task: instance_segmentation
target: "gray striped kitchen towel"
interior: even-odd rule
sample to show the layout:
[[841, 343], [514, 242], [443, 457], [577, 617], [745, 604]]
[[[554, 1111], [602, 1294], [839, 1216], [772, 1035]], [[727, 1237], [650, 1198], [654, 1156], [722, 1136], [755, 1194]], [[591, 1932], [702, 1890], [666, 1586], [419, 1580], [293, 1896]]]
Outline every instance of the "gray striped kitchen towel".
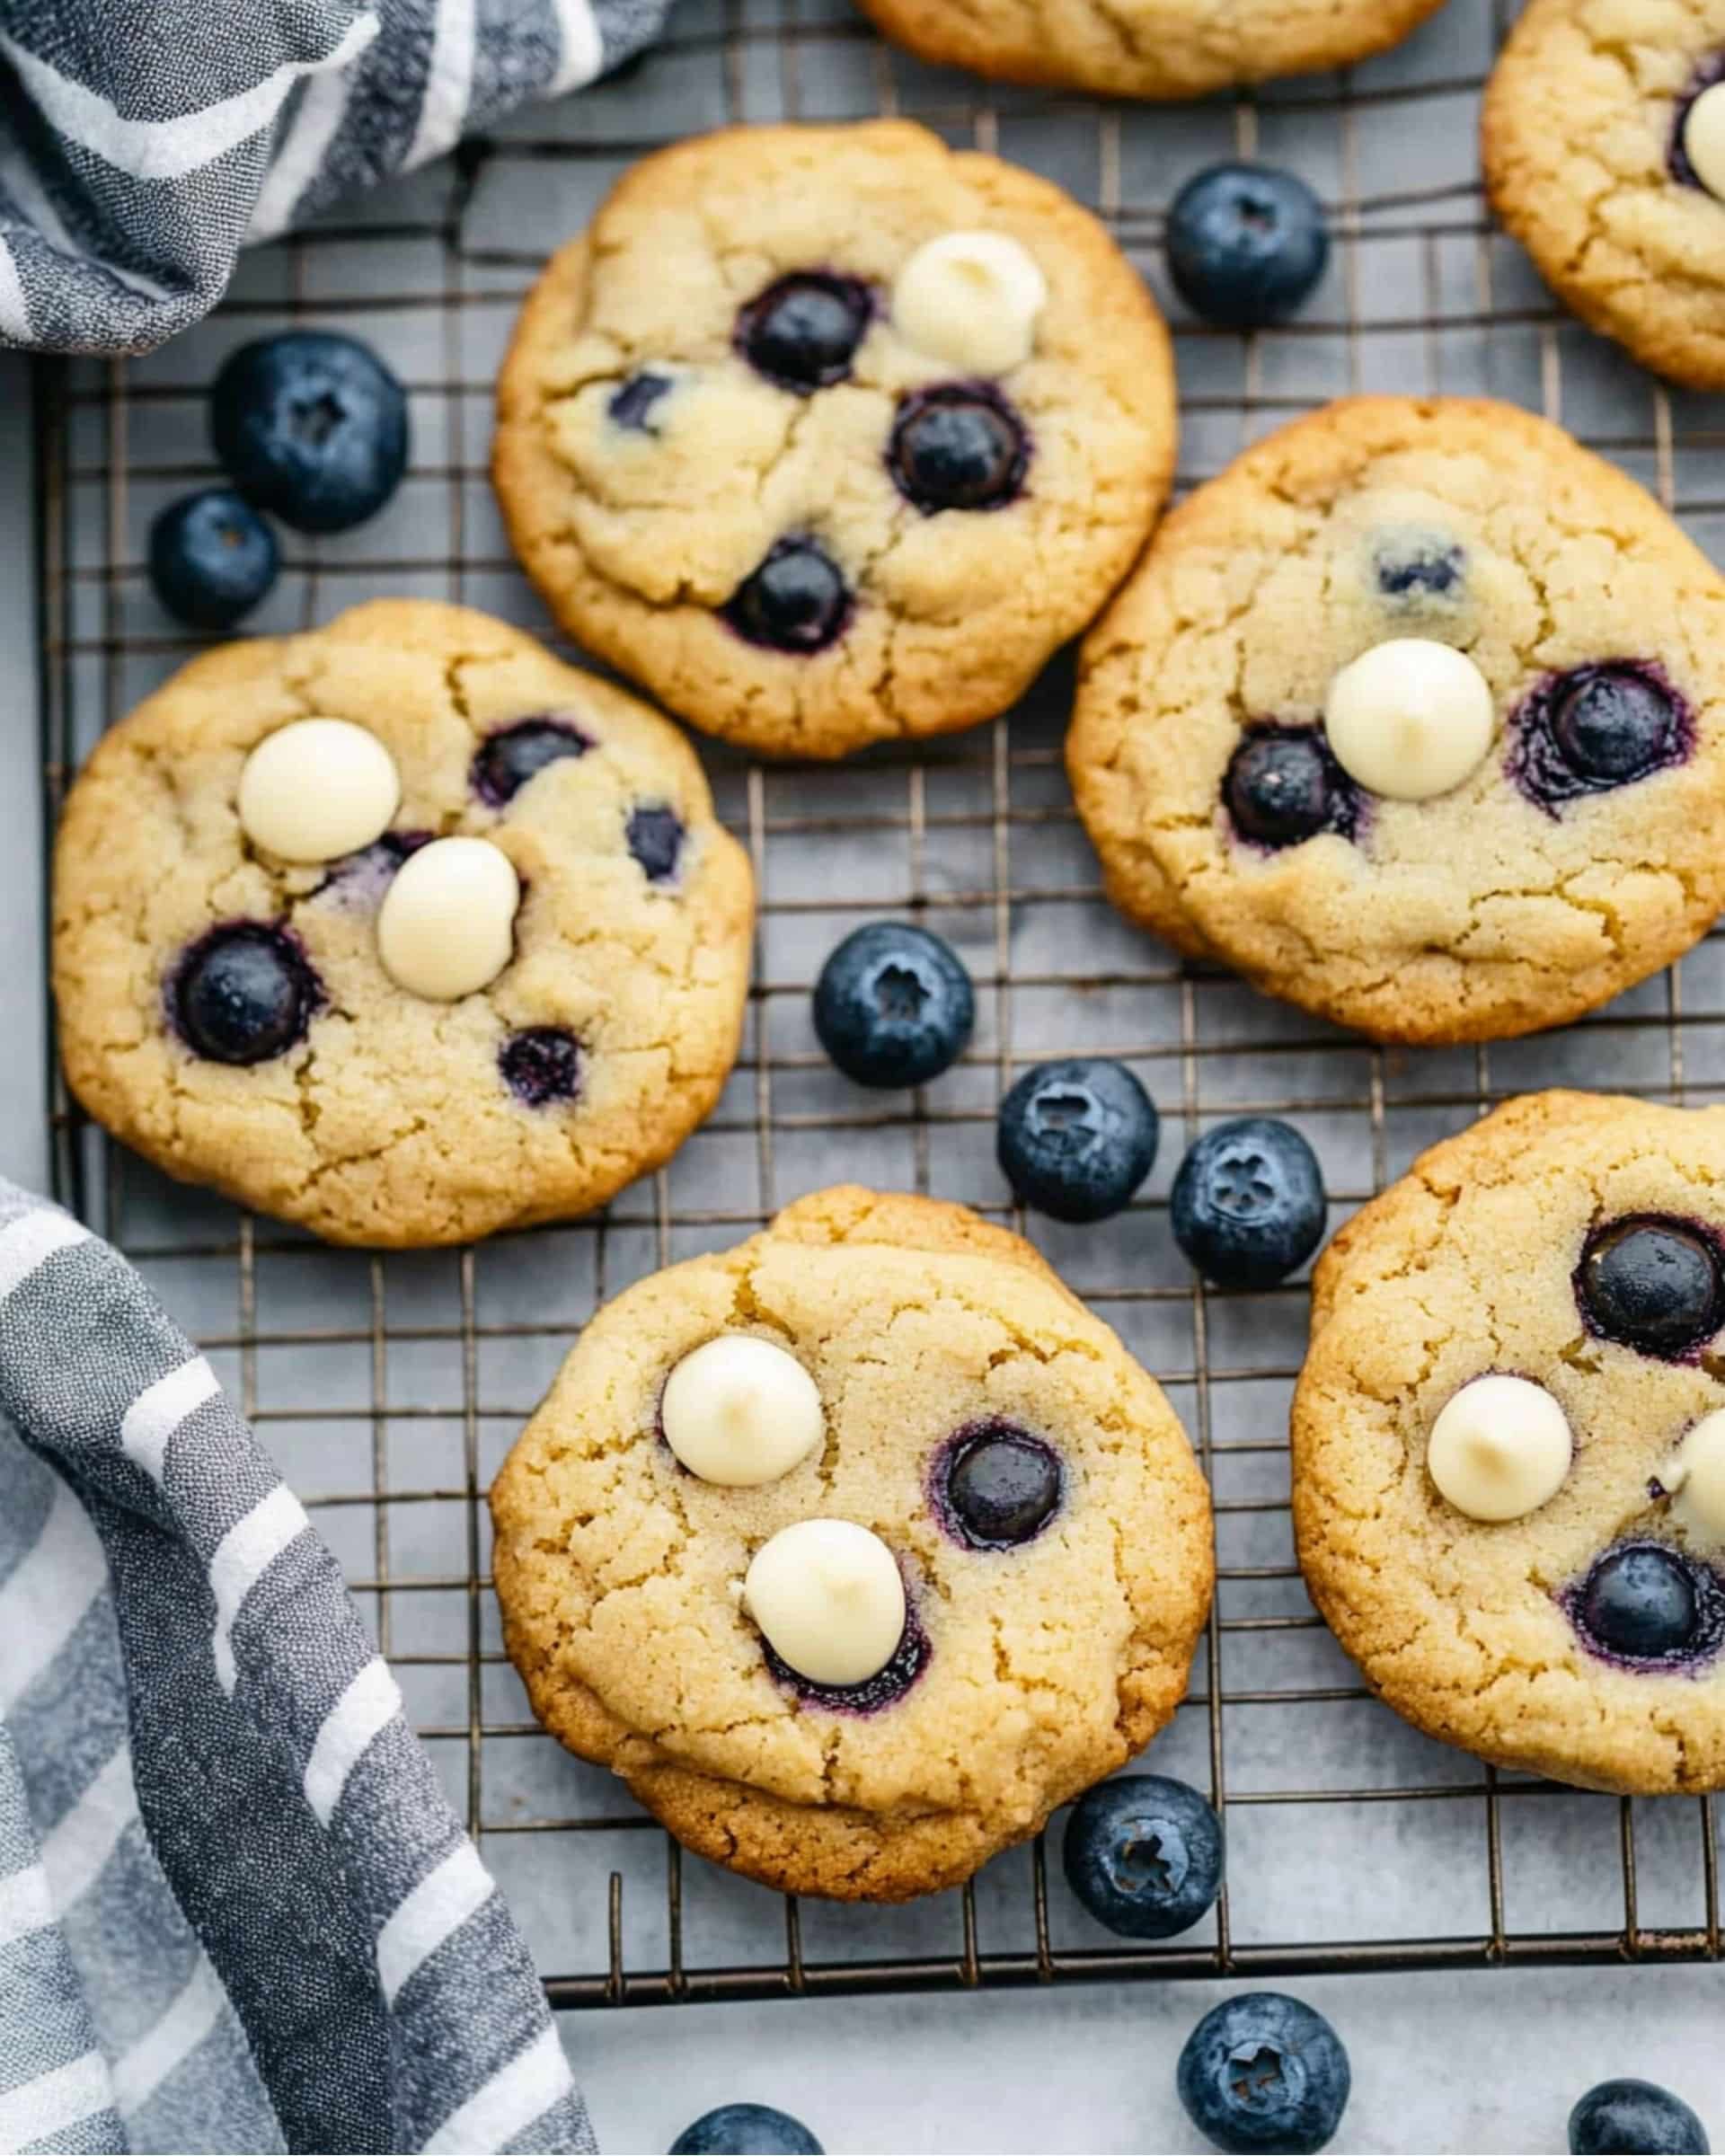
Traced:
[[439, 155], [529, 97], [562, 95], [632, 55], [659, 34], [668, 0], [0, 0], [0, 344], [53, 352], [148, 350], [201, 318], [223, 295], [241, 245], [302, 221], [344, 194]]
[[0, 1180], [0, 1410], [22, 1439], [0, 1427], [0, 2151], [572, 2151], [594, 2145], [526, 1947], [406, 1722], [395, 1683], [367, 1638], [333, 1559], [214, 1377], [124, 1259], [65, 1214]]

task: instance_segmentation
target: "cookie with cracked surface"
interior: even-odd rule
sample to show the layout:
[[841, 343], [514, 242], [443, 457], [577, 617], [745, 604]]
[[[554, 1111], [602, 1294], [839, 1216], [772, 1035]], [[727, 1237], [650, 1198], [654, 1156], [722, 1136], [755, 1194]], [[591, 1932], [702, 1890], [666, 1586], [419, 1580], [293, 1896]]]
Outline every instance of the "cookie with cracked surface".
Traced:
[[712, 1107], [735, 1057], [746, 995], [754, 896], [746, 854], [715, 820], [703, 773], [677, 729], [629, 695], [562, 662], [518, 630], [456, 606], [403, 600], [359, 606], [317, 632], [236, 643], [196, 658], [103, 738], [70, 791], [55, 853], [53, 974], [66, 1075], [90, 1113], [161, 1168], [338, 1241], [389, 1247], [443, 1243], [586, 1211], [670, 1153]]
[[1443, 4], [1443, 0], [858, 0], [883, 33], [931, 63], [965, 66], [985, 75], [1022, 83], [1073, 86], [1108, 95], [1158, 100], [1192, 99], [1228, 86], [1347, 66], [1394, 46]]
[[888, 120], [847, 128], [743, 127], [683, 143], [642, 161], [618, 183], [585, 234], [556, 254], [526, 303], [500, 378], [493, 475], [515, 549], [565, 628], [696, 725], [766, 755], [836, 756], [872, 742], [969, 727], [1013, 702], [1053, 651], [1090, 621], [1135, 559], [1170, 485], [1177, 428], [1170, 339], [1143, 283], [1097, 221], [1047, 181], [980, 154], [954, 152], [920, 126]]
[[1226, 961], [1258, 987], [1381, 1039], [1438, 1043], [1508, 1037], [1567, 1021], [1655, 971], [1694, 943], [1725, 905], [1725, 858], [1712, 840], [1725, 796], [1725, 582], [1641, 488], [1544, 420], [1491, 402], [1368, 398], [1342, 402], [1272, 434], [1178, 507], [1084, 647], [1067, 767], [1114, 904], [1182, 950]]
[[1300, 1560], [1314, 1599], [1375, 1692], [1420, 1729], [1499, 1764], [1590, 1787], [1640, 1794], [1725, 1787], [1725, 1109], [1682, 1110], [1622, 1098], [1554, 1091], [1520, 1099], [1429, 1152], [1340, 1232], [1315, 1273], [1311, 1340], [1292, 1413], [1294, 1515]]
[[847, 1899], [897, 1901], [957, 1883], [1144, 1745], [1174, 1712], [1209, 1603], [1214, 1567], [1208, 1491], [1181, 1427], [1157, 1386], [1023, 1241], [951, 1204], [836, 1188], [799, 1200], [748, 1241], [641, 1280], [590, 1321], [494, 1484], [495, 1570], [507, 1642], [541, 1722], [581, 1756], [608, 1765], [687, 1847], [774, 1886]]
[[1492, 207], [1562, 300], [1590, 327], [1622, 342], [1641, 363], [1677, 382], [1703, 390], [1725, 389], [1725, 0], [1531, 0], [1505, 46], [1488, 84], [1481, 118], [1483, 171]]

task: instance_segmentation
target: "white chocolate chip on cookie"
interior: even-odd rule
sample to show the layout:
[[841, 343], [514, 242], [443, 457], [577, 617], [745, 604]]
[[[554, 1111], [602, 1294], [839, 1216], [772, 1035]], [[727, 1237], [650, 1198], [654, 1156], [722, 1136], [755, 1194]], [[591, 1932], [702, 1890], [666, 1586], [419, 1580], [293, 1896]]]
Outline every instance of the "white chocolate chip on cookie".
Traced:
[[1036, 261], [1018, 241], [999, 232], [970, 231], [947, 233], [921, 246], [899, 271], [892, 290], [891, 320], [898, 332], [918, 351], [986, 376], [1002, 374], [1024, 362], [1033, 349], [1037, 321], [1048, 298], [1047, 281]]
[[1391, 800], [1423, 800], [1453, 791], [1477, 768], [1490, 750], [1494, 727], [1494, 699], [1482, 672], [1470, 658], [1448, 645], [1421, 638], [1397, 638], [1377, 644], [1341, 668], [1331, 681], [1324, 711], [1330, 747], [1343, 769], [1367, 790]]
[[732, 1487], [753, 1487], [777, 1480], [805, 1459], [821, 1441], [824, 1421], [819, 1392], [803, 1365], [783, 1348], [756, 1336], [732, 1333], [712, 1339], [678, 1361], [666, 1383], [659, 1409], [667, 1444], [685, 1468], [706, 1482]]
[[855, 1523], [834, 1519], [809, 1519], [792, 1524], [775, 1534], [755, 1554], [744, 1583], [744, 1605], [781, 1661], [816, 1684], [859, 1684], [878, 1674], [892, 1657], [903, 1635], [907, 1608], [903, 1582], [892, 1553], [880, 1537]]
[[485, 987], [509, 964], [513, 952], [513, 925], [520, 900], [520, 882], [510, 859], [488, 839], [452, 837], [431, 842], [409, 857], [395, 876], [380, 907], [377, 922], [378, 953], [385, 969], [400, 987], [432, 1001], [455, 1001]]
[[1673, 1509], [1677, 1521], [1693, 1534], [1711, 1541], [1725, 1542], [1725, 1410], [1719, 1410], [1703, 1418], [1686, 1434], [1673, 1460], [1660, 1471], [1659, 1480], [1674, 1500]]
[[1725, 199], [1725, 83], [1716, 83], [1703, 92], [1691, 105], [1683, 127], [1683, 149], [1694, 173], [1703, 188], [1712, 195]]
[[291, 722], [266, 737], [249, 754], [241, 774], [236, 802], [242, 828], [252, 844], [288, 862], [312, 864], [336, 860], [368, 846], [387, 830], [401, 800], [400, 776], [388, 748], [367, 728], [341, 719], [314, 718]]
[[1565, 1481], [1572, 1456], [1572, 1433], [1561, 1406], [1546, 1389], [1522, 1377], [1493, 1373], [1473, 1381], [1452, 1397], [1436, 1418], [1429, 1438], [1427, 1462], [1430, 1477], [1446, 1500], [1471, 1519], [1492, 1524], [1521, 1518], [1544, 1506]]

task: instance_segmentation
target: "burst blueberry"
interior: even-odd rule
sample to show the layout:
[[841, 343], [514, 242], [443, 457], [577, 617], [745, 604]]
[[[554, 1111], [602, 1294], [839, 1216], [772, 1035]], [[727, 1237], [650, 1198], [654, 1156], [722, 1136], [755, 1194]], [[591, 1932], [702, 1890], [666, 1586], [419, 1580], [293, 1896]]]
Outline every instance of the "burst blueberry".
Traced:
[[627, 378], [611, 394], [606, 409], [611, 422], [627, 430], [652, 434], [658, 431], [651, 414], [674, 385], [671, 377], [646, 369]]
[[1022, 1202], [1066, 1222], [1098, 1221], [1123, 1208], [1151, 1171], [1158, 1144], [1159, 1120], [1155, 1108], [1135, 1075], [1121, 1064], [1109, 1059], [1070, 1059], [1041, 1065], [1024, 1074], [1004, 1097], [998, 1111], [996, 1145], [998, 1162]]
[[170, 1013], [191, 1051], [208, 1060], [232, 1065], [250, 1065], [273, 1058], [304, 1038], [312, 1014], [323, 998], [317, 978], [296, 939], [287, 930], [264, 923], [235, 922], [211, 930], [183, 954], [169, 983]]
[[1564, 1597], [1579, 1630], [1588, 1643], [1607, 1657], [1641, 1666], [1689, 1666], [1717, 1652], [1725, 1630], [1725, 1582], [1680, 1551], [1661, 1542], [1641, 1541], [1618, 1544], [1599, 1557], [1579, 1586]]
[[801, 2121], [774, 2107], [749, 2103], [723, 2104], [699, 2117], [679, 2134], [670, 2146], [670, 2156], [822, 2156], [822, 2145]]
[[233, 627], [267, 596], [276, 581], [280, 562], [277, 542], [266, 520], [234, 490], [218, 487], [185, 497], [163, 510], [152, 523], [148, 554], [150, 579], [161, 605], [177, 619], [193, 628], [220, 632]]
[[1225, 163], [1199, 173], [1182, 188], [1168, 213], [1167, 250], [1170, 272], [1181, 295], [1201, 317], [1220, 326], [1246, 330], [1283, 321], [1302, 305], [1322, 277], [1328, 258], [1329, 238], [1322, 206], [1305, 181], [1291, 172], [1261, 164]]
[[1224, 1288], [1266, 1288], [1287, 1277], [1309, 1258], [1322, 1239], [1328, 1214], [1322, 1169], [1307, 1141], [1292, 1126], [1270, 1118], [1243, 1118], [1221, 1124], [1201, 1136], [1189, 1150], [1177, 1173], [1171, 1197], [1172, 1227], [1181, 1250], [1205, 1277]]
[[1659, 1215], [1635, 1215], [1611, 1223], [1589, 1237], [1574, 1280], [1580, 1311], [1590, 1329], [1600, 1336], [1662, 1360], [1678, 1360], [1712, 1337], [1725, 1321], [1725, 1282], [1720, 1251], [1709, 1237], [1682, 1220]]
[[976, 1013], [970, 976], [955, 952], [939, 937], [909, 923], [871, 923], [852, 932], [828, 955], [813, 994], [813, 1023], [823, 1047], [838, 1069], [857, 1082], [878, 1088], [908, 1087], [926, 1082], [948, 1069], [962, 1053], [971, 1036]]
[[850, 615], [851, 596], [841, 570], [812, 538], [795, 536], [779, 540], [722, 609], [723, 617], [746, 641], [799, 656], [811, 654], [829, 646], [842, 633]]
[[1450, 597], [1463, 580], [1465, 555], [1463, 546], [1434, 534], [1413, 532], [1392, 534], [1380, 539], [1374, 554], [1374, 577], [1381, 596], [1411, 602]]
[[299, 530], [322, 534], [347, 530], [376, 514], [394, 492], [405, 470], [409, 448], [408, 400], [399, 381], [368, 348], [349, 336], [302, 330], [247, 344], [228, 358], [212, 391], [211, 422], [216, 454], [243, 495]]
[[1095, 1919], [1123, 1937], [1155, 1939], [1172, 1937], [1190, 1929], [1213, 1905], [1220, 1891], [1225, 1869], [1222, 1822], [1208, 1801], [1188, 1784], [1161, 1776], [1134, 1775], [1103, 1782], [1083, 1796], [1069, 1815], [1062, 1849], [1066, 1876], [1075, 1895]]
[[1636, 782], [1681, 763], [1689, 752], [1694, 729], [1688, 706], [1660, 669], [1649, 662], [1621, 660], [1586, 666], [1544, 678], [1523, 701], [1512, 719], [1508, 771], [1528, 798], [1552, 816], [1570, 800]]
[[577, 1098], [580, 1090], [581, 1052], [576, 1038], [565, 1029], [537, 1026], [510, 1034], [499, 1053], [500, 1070], [509, 1088], [526, 1107], [538, 1108]]
[[774, 1679], [809, 1707], [858, 1717], [869, 1717], [897, 1703], [920, 1678], [930, 1658], [931, 1642], [913, 1604], [907, 1604], [905, 1628], [894, 1654], [876, 1674], [856, 1683], [838, 1684], [817, 1682], [792, 1668], [764, 1639], [762, 1644], [763, 1657]]
[[940, 1449], [931, 1477], [930, 1501], [947, 1532], [963, 1546], [977, 1550], [1002, 1551], [1020, 1546], [1039, 1535], [1057, 1512], [1063, 1497], [1064, 1478], [1059, 1456], [1047, 1442], [1016, 1424], [997, 1418], [964, 1429]]
[[857, 279], [824, 272], [801, 272], [782, 277], [742, 309], [737, 322], [736, 342], [739, 351], [756, 370], [780, 386], [802, 395], [845, 380], [851, 373], [855, 353], [867, 330], [873, 307], [868, 287]]
[[1177, 2090], [1193, 2125], [1221, 2150], [1246, 2156], [1254, 2152], [1289, 2152], [1304, 2156], [1325, 2147], [1339, 2128], [1350, 2094], [1351, 2072], [1346, 2049], [1327, 2019], [1303, 2002], [1276, 1993], [1252, 1993], [1228, 1999], [1202, 2018], [1181, 2052], [1177, 2071]]
[[1351, 838], [1358, 820], [1359, 795], [1316, 729], [1264, 726], [1246, 733], [1232, 755], [1224, 782], [1224, 799], [1236, 832], [1248, 842], [1273, 850], [1296, 845], [1329, 830]]
[[899, 405], [887, 451], [888, 465], [898, 491], [926, 515], [947, 509], [986, 510], [1005, 506], [1020, 492], [1029, 459], [1029, 442], [1014, 411], [999, 393], [986, 384], [948, 384], [911, 393]]
[[525, 719], [490, 734], [474, 755], [470, 777], [474, 792], [490, 806], [501, 808], [545, 767], [558, 761], [583, 756], [593, 745], [589, 737], [567, 720], [546, 716]]
[[631, 812], [626, 827], [626, 842], [632, 855], [650, 882], [665, 883], [674, 880], [679, 865], [686, 828], [677, 814], [665, 804], [638, 806]]
[[1572, 2108], [1569, 2123], [1569, 2145], [1573, 2156], [1710, 2156], [1711, 2144], [1703, 2124], [1688, 2104], [1661, 2086], [1631, 2077], [1604, 2081], [1587, 2091]]

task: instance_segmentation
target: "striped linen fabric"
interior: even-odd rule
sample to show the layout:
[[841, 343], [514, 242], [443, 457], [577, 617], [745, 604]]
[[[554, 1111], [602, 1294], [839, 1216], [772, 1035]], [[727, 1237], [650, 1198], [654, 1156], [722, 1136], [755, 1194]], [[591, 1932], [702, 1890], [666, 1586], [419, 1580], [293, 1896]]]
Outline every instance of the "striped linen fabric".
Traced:
[[51, 352], [140, 352], [153, 349], [203, 316], [223, 295], [241, 246], [299, 224], [345, 194], [437, 156], [529, 98], [564, 95], [641, 50], [657, 36], [671, 0], [4, 0], [0, 6], [0, 345]]
[[595, 2144], [531, 1961], [482, 1863], [447, 1805], [327, 1550], [215, 1378], [122, 1258], [63, 1213], [0, 1180], [0, 2151], [586, 2151]]

